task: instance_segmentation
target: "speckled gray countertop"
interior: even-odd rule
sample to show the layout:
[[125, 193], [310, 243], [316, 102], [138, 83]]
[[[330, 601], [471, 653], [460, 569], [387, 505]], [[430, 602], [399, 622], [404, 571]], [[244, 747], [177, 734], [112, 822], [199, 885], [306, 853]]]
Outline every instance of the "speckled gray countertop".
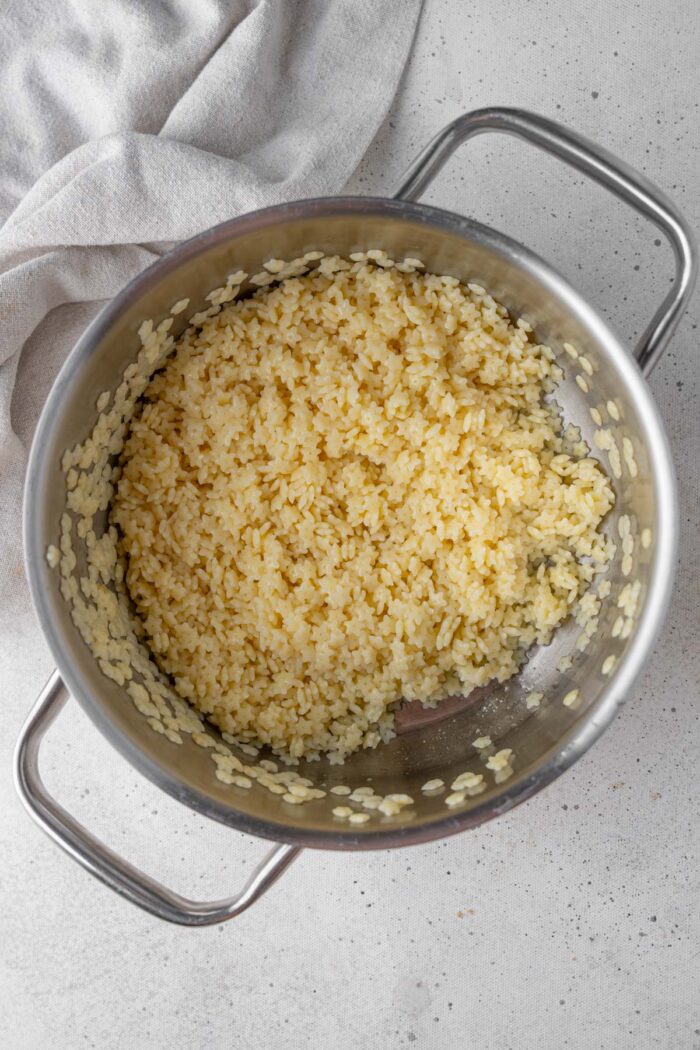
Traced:
[[[2, 684], [5, 715], [1, 757], [3, 803], [0, 876], [5, 900], [0, 967], [0, 1046], [13, 1050], [159, 1050], [318, 1048], [377, 1050], [404, 1046], [493, 1050], [700, 1048], [700, 919], [698, 771], [700, 752], [700, 577], [699, 566], [700, 359], [695, 303], [650, 382], [669, 431], [680, 480], [682, 536], [677, 590], [661, 641], [621, 717], [575, 768], [534, 800], [486, 827], [434, 845], [378, 855], [305, 854], [261, 903], [224, 928], [190, 931], [157, 923], [103, 888], [58, 851], [25, 817], [8, 784], [9, 757], [21, 720], [52, 666], [29, 612], [2, 641], [16, 652], [15, 672]], [[352, 192], [379, 193], [390, 190], [406, 164], [439, 127], [466, 109], [495, 104], [526, 106], [569, 123], [644, 171], [676, 200], [696, 229], [700, 226], [700, 10], [696, 0], [642, 0], [468, 4], [450, 0], [427, 0], [413, 57], [392, 112], [351, 185]], [[644, 327], [672, 273], [670, 255], [652, 228], [580, 178], [518, 143], [485, 136], [455, 156], [428, 199], [506, 230], [555, 263], [630, 341]], [[110, 844], [175, 887], [202, 898], [230, 894], [265, 846], [199, 819], [137, 776], [71, 703], [45, 746], [47, 782], [61, 800]]]

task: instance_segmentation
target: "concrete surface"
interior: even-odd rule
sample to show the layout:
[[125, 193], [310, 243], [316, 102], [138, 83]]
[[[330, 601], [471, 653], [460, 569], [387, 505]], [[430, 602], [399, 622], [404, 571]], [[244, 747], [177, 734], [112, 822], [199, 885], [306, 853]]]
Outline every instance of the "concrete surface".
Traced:
[[[663, 638], [621, 718], [575, 769], [527, 805], [484, 828], [433, 846], [376, 855], [304, 855], [261, 903], [226, 927], [193, 932], [157, 923], [103, 888], [57, 850], [25, 817], [10, 788], [8, 761], [19, 724], [52, 666], [29, 611], [2, 641], [16, 659], [2, 690], [5, 712], [1, 760], [3, 815], [0, 831], [3, 932], [0, 950], [0, 1046], [9, 1050], [159, 1050], [318, 1048], [377, 1050], [398, 1047], [560, 1050], [564, 1048], [700, 1048], [700, 924], [698, 780], [700, 651], [698, 546], [699, 364], [698, 297], [651, 383], [668, 428], [681, 481], [682, 523], [681, 571]], [[354, 192], [386, 192], [418, 149], [441, 125], [465, 109], [496, 103], [526, 106], [568, 122], [638, 166], [676, 199], [696, 228], [700, 227], [699, 10], [696, 0], [586, 3], [429, 0], [421, 21], [415, 51], [391, 115], [351, 185]], [[482, 138], [456, 157], [429, 197], [508, 231], [556, 263], [630, 340], [644, 327], [670, 277], [670, 256], [654, 230], [600, 192], [518, 143]], [[45, 775], [59, 798], [109, 843], [179, 890], [204, 897], [229, 894], [265, 847], [204, 821], [167, 799], [135, 774], [71, 704], [45, 746]]]

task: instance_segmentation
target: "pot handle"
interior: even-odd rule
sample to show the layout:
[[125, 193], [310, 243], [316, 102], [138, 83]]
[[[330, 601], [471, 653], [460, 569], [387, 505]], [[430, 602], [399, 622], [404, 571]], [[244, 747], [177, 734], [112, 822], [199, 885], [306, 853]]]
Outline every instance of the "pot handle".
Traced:
[[184, 926], [203, 926], [221, 923], [238, 915], [256, 901], [283, 873], [300, 852], [300, 847], [283, 844], [275, 845], [255, 870], [241, 891], [231, 898], [212, 902], [194, 902], [168, 889], [127, 862], [92, 835], [48, 794], [40, 775], [38, 765], [39, 748], [43, 735], [64, 706], [69, 694], [59, 674], [56, 670], [44, 688], [22, 729], [15, 753], [15, 783], [21, 799], [32, 818], [60, 846], [87, 870], [119, 894], [156, 917]]
[[675, 261], [675, 275], [670, 289], [636, 346], [634, 356], [644, 374], [649, 375], [666, 347], [686, 307], [695, 282], [696, 253], [692, 235], [683, 217], [661, 191], [643, 176], [599, 146], [557, 123], [529, 111], [507, 108], [486, 108], [464, 114], [445, 127], [426, 147], [404, 174], [395, 199], [414, 200], [421, 196], [458, 146], [475, 135], [490, 131], [515, 135], [538, 146], [599, 183], [655, 223], [671, 244]]

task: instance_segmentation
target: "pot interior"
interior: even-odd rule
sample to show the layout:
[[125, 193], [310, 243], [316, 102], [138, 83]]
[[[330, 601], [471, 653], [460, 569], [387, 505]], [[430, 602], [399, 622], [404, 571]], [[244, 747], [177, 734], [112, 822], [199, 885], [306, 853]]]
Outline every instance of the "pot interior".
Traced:
[[[150, 778], [187, 804], [225, 823], [266, 837], [330, 848], [383, 847], [430, 839], [482, 822], [533, 793], [581, 754], [609, 722], [653, 642], [670, 587], [675, 543], [675, 498], [671, 463], [659, 419], [636, 365], [612, 333], [556, 273], [521, 246], [470, 221], [431, 208], [402, 202], [343, 199], [287, 205], [233, 221], [197, 237], [148, 270], [111, 303], [86, 333], [63, 368], [46, 405], [32, 451], [25, 501], [25, 541], [29, 578], [39, 617], [66, 683], [106, 735]], [[529, 320], [539, 341], [550, 345], [566, 375], [555, 395], [567, 422], [575, 423], [613, 482], [617, 503], [604, 523], [618, 550], [606, 574], [595, 579], [611, 581], [594, 636], [584, 651], [576, 648], [581, 629], [569, 621], [556, 632], [553, 642], [532, 652], [518, 677], [427, 711], [411, 704], [397, 714], [397, 736], [391, 743], [352, 755], [341, 767], [322, 761], [299, 763], [298, 773], [326, 791], [334, 785], [369, 786], [378, 794], [407, 793], [414, 801], [393, 818], [374, 813], [364, 826], [339, 822], [331, 810], [345, 800], [332, 795], [294, 806], [256, 784], [247, 790], [219, 781], [211, 753], [186, 735], [180, 745], [153, 731], [121, 686], [104, 676], [73, 622], [45, 553], [49, 544], [59, 545], [59, 520], [66, 504], [65, 479], [59, 463], [65, 449], [84, 439], [97, 420], [96, 398], [102, 391], [115, 388], [141, 348], [137, 333], [143, 320], [163, 321], [176, 301], [189, 297], [190, 307], [175, 319], [172, 334], [178, 336], [191, 314], [208, 306], [205, 296], [237, 268], [255, 274], [268, 258], [292, 259], [312, 250], [343, 255], [372, 248], [384, 249], [392, 258], [419, 257], [429, 271], [480, 283], [515, 316]], [[444, 802], [456, 777], [467, 770], [485, 774], [486, 790], [451, 809]], [[513, 749], [512, 773], [501, 781], [485, 768], [485, 758], [502, 747]], [[596, 447], [595, 431], [605, 431], [620, 454], [619, 477], [611, 469], [611, 452]], [[420, 787], [438, 777], [446, 790], [426, 795]], [[490, 751], [475, 750], [473, 740], [486, 735], [494, 742]], [[585, 369], [563, 349], [571, 343], [589, 364]], [[619, 533], [622, 516], [630, 522], [626, 553]], [[529, 708], [525, 699], [533, 690], [544, 694], [539, 707]], [[257, 759], [231, 748], [246, 765], [268, 756], [262, 751]], [[580, 694], [571, 708], [561, 701], [576, 688]], [[217, 729], [204, 727], [213, 739], [220, 740]], [[79, 540], [77, 574], [82, 570]]]

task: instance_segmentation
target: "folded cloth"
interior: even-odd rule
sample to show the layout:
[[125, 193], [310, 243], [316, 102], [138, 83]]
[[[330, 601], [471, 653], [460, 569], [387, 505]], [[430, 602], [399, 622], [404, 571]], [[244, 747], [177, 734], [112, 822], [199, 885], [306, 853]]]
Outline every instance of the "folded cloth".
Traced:
[[136, 0], [100, 0], [99, 4], [10, 0], [3, 9], [0, 92], [0, 223], [0, 493], [0, 620], [26, 607], [27, 595], [21, 563], [19, 520], [26, 445], [52, 378], [77, 336], [104, 302], [173, 243], [242, 212], [286, 200], [338, 193], [354, 170], [386, 114], [410, 50], [421, 0], [174, 0], [152, 5]]

